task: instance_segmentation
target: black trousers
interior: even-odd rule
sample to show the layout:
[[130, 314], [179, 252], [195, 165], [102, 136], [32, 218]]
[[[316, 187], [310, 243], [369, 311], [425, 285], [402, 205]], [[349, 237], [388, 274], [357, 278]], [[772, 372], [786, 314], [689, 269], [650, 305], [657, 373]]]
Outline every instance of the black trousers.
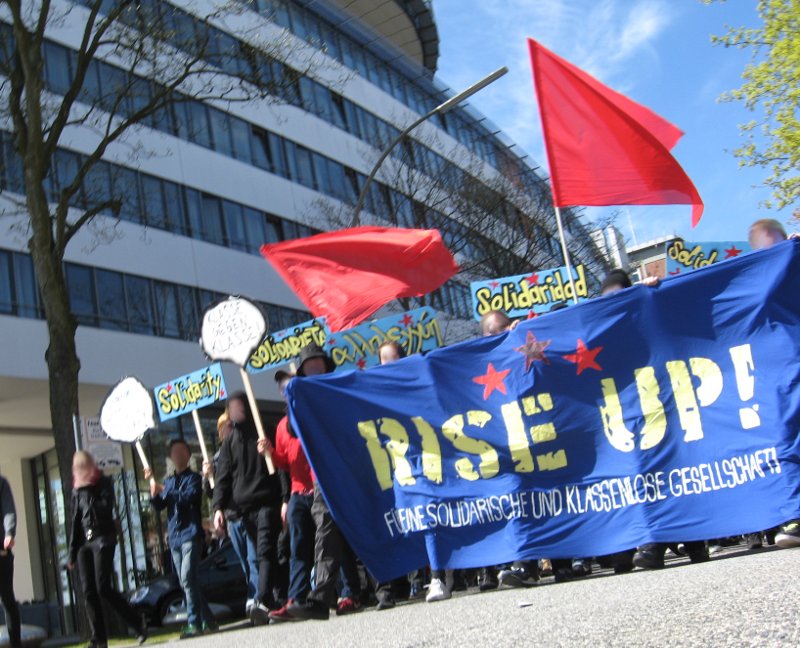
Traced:
[[307, 600], [323, 604], [330, 608], [335, 606], [337, 601], [337, 588], [342, 560], [345, 550], [345, 541], [338, 528], [333, 520], [327, 505], [318, 486], [315, 485], [312, 508], [312, 516], [316, 525], [315, 544], [315, 588], [309, 595]]
[[20, 610], [13, 591], [14, 561], [13, 552], [9, 551], [4, 555], [0, 555], [0, 601], [4, 611], [10, 646], [16, 648], [21, 645], [21, 635]]
[[142, 622], [138, 613], [112, 585], [113, 561], [117, 542], [113, 536], [101, 536], [85, 543], [78, 551], [77, 562], [83, 594], [85, 598], [92, 642], [107, 643], [107, 632], [102, 605], [104, 601], [133, 629], [138, 630]]
[[272, 610], [277, 607], [273, 588], [277, 585], [278, 559], [277, 551], [278, 539], [282, 526], [280, 515], [280, 508], [276, 506], [265, 506], [242, 514], [241, 519], [244, 528], [247, 535], [255, 545], [259, 569], [257, 600]]

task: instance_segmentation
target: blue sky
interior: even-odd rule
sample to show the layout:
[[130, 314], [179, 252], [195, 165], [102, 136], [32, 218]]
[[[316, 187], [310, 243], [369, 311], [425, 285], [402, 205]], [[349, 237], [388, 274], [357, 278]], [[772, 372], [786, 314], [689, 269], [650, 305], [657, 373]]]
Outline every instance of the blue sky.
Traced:
[[[775, 217], [785, 223], [791, 216], [791, 210], [779, 212], [759, 207], [770, 193], [759, 185], [766, 173], [759, 169], [741, 169], [731, 152], [741, 141], [737, 126], [753, 117], [740, 103], [718, 103], [718, 95], [741, 84], [741, 73], [750, 58], [749, 52], [711, 45], [711, 34], [724, 34], [726, 26], [758, 26], [755, 0], [735, 0], [707, 5], [697, 0], [459, 0], [433, 0], [440, 39], [439, 78], [458, 91], [504, 64], [510, 73], [473, 97], [472, 104], [505, 132], [541, 166], [547, 169], [525, 38], [530, 36], [590, 73], [609, 86], [656, 111], [684, 131], [685, 135], [672, 152], [696, 185], [705, 204], [703, 219], [694, 231], [690, 225], [690, 206], [625, 206], [616, 224], [630, 241], [629, 215], [639, 243], [674, 232], [695, 241], [745, 240], [749, 224], [757, 218]], [[591, 219], [612, 208], [593, 208], [586, 212]]]

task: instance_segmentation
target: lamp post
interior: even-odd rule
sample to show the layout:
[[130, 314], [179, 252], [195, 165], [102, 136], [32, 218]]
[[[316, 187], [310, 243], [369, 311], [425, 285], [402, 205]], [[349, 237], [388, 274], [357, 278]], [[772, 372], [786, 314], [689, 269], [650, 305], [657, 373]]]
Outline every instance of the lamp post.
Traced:
[[359, 217], [371, 183], [381, 165], [398, 143], [420, 124], [436, 114], [444, 114], [508, 72], [507, 67], [503, 66], [461, 92], [448, 99], [412, 123], [399, 133], [380, 155], [367, 178], [358, 198], [355, 208], [351, 226], [356, 226], [359, 222]]

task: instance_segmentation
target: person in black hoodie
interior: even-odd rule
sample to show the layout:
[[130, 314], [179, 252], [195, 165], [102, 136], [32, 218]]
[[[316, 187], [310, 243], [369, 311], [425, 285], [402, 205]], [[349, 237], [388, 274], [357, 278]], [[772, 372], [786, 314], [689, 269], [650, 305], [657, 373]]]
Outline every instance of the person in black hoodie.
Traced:
[[259, 583], [256, 601], [250, 609], [250, 618], [254, 625], [265, 625], [269, 623], [269, 610], [278, 608], [273, 592], [277, 567], [277, 542], [281, 527], [281, 504], [289, 499], [289, 481], [284, 472], [278, 471], [273, 475], [269, 475], [264, 459], [257, 451], [258, 437], [254, 419], [245, 393], [239, 392], [229, 396], [226, 411], [233, 424], [233, 431], [224, 441], [220, 449], [213, 500], [215, 530], [221, 534], [225, 532], [225, 509], [233, 509], [240, 512], [242, 524], [248, 536], [256, 546], [259, 571]]
[[77, 564], [83, 593], [86, 601], [87, 615], [91, 632], [90, 648], [105, 648], [107, 644], [107, 633], [102, 604], [104, 600], [135, 631], [139, 645], [146, 641], [148, 631], [145, 618], [139, 614], [112, 585], [113, 562], [117, 541], [117, 531], [114, 508], [115, 497], [112, 480], [98, 469], [93, 458], [87, 451], [77, 451], [73, 458], [73, 488], [71, 501], [72, 524], [69, 548], [69, 562], [67, 566], [71, 572]]

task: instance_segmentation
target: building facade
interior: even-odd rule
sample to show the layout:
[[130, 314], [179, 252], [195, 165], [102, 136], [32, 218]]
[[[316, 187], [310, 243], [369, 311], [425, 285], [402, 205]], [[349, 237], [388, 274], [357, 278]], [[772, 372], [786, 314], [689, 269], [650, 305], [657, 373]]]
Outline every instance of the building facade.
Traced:
[[[243, 57], [258, 51], [259, 43], [247, 40], [254, 31], [287, 45], [285, 61], [273, 50], [264, 83], [276, 90], [273, 96], [244, 103], [184, 98], [136, 128], [135, 146], [111, 145], [74, 201], [76, 213], [109, 195], [121, 198], [119, 213], [102, 213], [70, 243], [65, 260], [70, 303], [78, 322], [81, 416], [95, 416], [108, 389], [123, 375], [135, 375], [150, 387], [206, 364], [197, 342], [200, 315], [207, 305], [224, 294], [244, 294], [262, 303], [274, 331], [309, 319], [304, 307], [257, 252], [261, 244], [306, 236], [336, 227], [348, 215], [379, 152], [403, 127], [453, 95], [436, 75], [438, 38], [432, 5], [426, 1], [261, 0], [244, 4], [229, 20], [204, 19], [207, 2], [150, 0], [135, 5], [179, 34], [190, 32], [208, 41], [209, 53], [237, 52], [219, 63], [242, 66]], [[438, 227], [464, 267], [477, 276], [506, 271], [508, 275], [561, 264], [547, 185], [534, 168], [480, 113], [462, 107], [424, 122], [398, 149], [372, 186], [361, 222], [416, 227]], [[59, 610], [52, 632], [70, 632], [75, 626], [72, 587], [65, 569], [67, 517], [50, 425], [45, 351], [49, 342], [24, 228], [15, 204], [26, 190], [10, 124], [0, 123], [0, 209], [16, 226], [0, 227], [0, 331], [5, 341], [0, 364], [0, 470], [11, 482], [20, 509], [15, 586], [20, 600], [46, 600]], [[147, 506], [147, 490], [136, 455], [124, 447], [122, 467], [115, 471], [123, 538], [117, 566], [118, 586], [128, 590], [169, 568], [162, 526]], [[70, 87], [90, 1], [58, 0], [52, 6], [64, 16], [48, 27], [44, 44], [43, 86], [56, 99]], [[133, 79], [153, 93], [158, 89], [141, 69], [127, 69], [109, 53], [92, 63], [80, 99], [103, 110], [116, 82]], [[96, 133], [78, 126], [60, 141], [47, 188], [53, 197], [75, 178], [76, 168], [95, 147]], [[587, 267], [590, 288], [596, 290], [608, 265], [575, 214], [564, 212], [574, 261]], [[448, 283], [425, 301], [452, 320], [469, 320], [468, 272]], [[191, 421], [177, 419], [148, 434], [145, 442], [157, 475], [165, 474], [165, 440], [183, 434], [198, 450]], [[267, 423], [273, 426], [283, 409], [269, 374], [253, 380]], [[200, 413], [210, 451], [216, 447], [215, 420], [222, 408], [209, 408]], [[14, 39], [0, 15], [0, 43]], [[471, 211], [468, 190], [482, 194]], [[229, 390], [239, 386], [237, 373], [230, 371]], [[135, 95], [120, 110], [136, 111]], [[450, 199], [435, 201], [430, 186]], [[101, 2], [101, 11], [116, 4]]]

